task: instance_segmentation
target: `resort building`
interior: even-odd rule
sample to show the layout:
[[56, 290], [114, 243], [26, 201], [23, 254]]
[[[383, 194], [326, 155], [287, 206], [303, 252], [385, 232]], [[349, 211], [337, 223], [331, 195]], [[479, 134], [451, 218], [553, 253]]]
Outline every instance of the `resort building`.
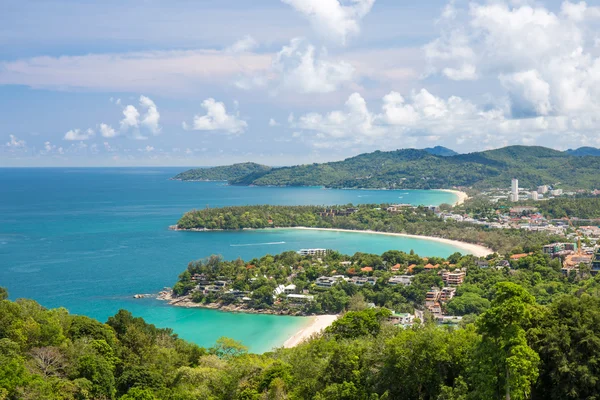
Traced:
[[296, 289], [297, 289], [296, 285], [292, 284], [285, 286], [284, 291], [285, 294], [292, 294], [296, 293]]
[[444, 282], [447, 286], [460, 286], [464, 281], [466, 274], [465, 272], [458, 269], [457, 269], [452, 272], [448, 271], [446, 271], [442, 272], [442, 278]]
[[363, 286], [366, 284], [375, 285], [377, 278], [373, 277], [352, 277], [349, 282], [358, 286]]
[[388, 321], [397, 326], [400, 325], [407, 327], [412, 325], [414, 321], [414, 315], [407, 313], [396, 313], [394, 312], [388, 319]]
[[322, 276], [316, 279], [315, 283], [317, 287], [329, 288], [335, 285], [341, 281], [343, 281], [347, 280], [347, 278], [341, 275], [337, 275], [330, 277]]
[[439, 297], [440, 302], [447, 302], [451, 300], [455, 296], [456, 292], [456, 288], [454, 287], [446, 287], [441, 290]]
[[297, 252], [299, 255], [306, 256], [325, 256], [332, 251], [328, 249], [302, 249]]
[[314, 296], [310, 295], [296, 294], [288, 294], [286, 297], [288, 300], [294, 303], [303, 303], [310, 302], [314, 300]]
[[388, 282], [392, 285], [399, 285], [410, 286], [414, 277], [415, 276], [405, 275], [397, 275], [399, 276], [394, 276], [390, 278]]

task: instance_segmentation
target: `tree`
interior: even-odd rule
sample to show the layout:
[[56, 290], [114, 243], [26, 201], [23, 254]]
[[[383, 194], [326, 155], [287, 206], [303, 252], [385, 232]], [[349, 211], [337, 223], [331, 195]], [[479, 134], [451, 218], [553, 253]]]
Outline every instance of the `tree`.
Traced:
[[147, 389], [143, 389], [138, 387], [132, 387], [127, 393], [127, 394], [121, 397], [120, 400], [156, 400], [156, 398], [151, 390]]
[[217, 340], [215, 345], [209, 349], [210, 353], [214, 354], [221, 358], [227, 359], [231, 359], [247, 353], [248, 348], [242, 344], [242, 343], [230, 338], [222, 337]]
[[8, 292], [6, 288], [2, 287], [0, 287], [0, 301], [8, 299]]
[[498, 399], [504, 396], [508, 400], [519, 400], [529, 398], [531, 387], [538, 377], [539, 356], [528, 344], [526, 338], [526, 330], [532, 317], [532, 310], [535, 300], [527, 291], [517, 284], [509, 282], [502, 282], [495, 285], [496, 293], [490, 308], [477, 320], [477, 329], [482, 336], [482, 340], [477, 350], [478, 364], [473, 368], [476, 392], [483, 398]]
[[347, 338], [355, 338], [368, 335], [374, 336], [378, 334], [381, 328], [381, 323], [387, 318], [393, 314], [388, 309], [382, 308], [377, 309], [368, 309], [361, 311], [351, 311], [339, 318], [329, 327], [324, 331], [329, 335], [333, 335], [336, 339]]
[[453, 298], [447, 305], [447, 310], [449, 314], [461, 316], [469, 314], [480, 314], [490, 307], [490, 301], [475, 293], [468, 292], [460, 296]]

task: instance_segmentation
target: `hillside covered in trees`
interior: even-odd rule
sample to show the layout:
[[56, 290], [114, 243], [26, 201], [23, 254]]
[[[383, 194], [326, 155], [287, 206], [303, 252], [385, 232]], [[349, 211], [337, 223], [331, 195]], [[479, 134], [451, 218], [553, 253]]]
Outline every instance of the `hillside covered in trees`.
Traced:
[[525, 288], [513, 282], [498, 282], [492, 288], [492, 299], [487, 309], [473, 323], [464, 323], [459, 329], [443, 328], [427, 322], [409, 328], [395, 327], [385, 322], [389, 312], [382, 308], [349, 310], [320, 336], [291, 349], [278, 349], [262, 355], [249, 354], [243, 344], [222, 337], [212, 348], [205, 349], [178, 339], [169, 329], [158, 329], [123, 310], [103, 324], [89, 318], [71, 315], [64, 309], [47, 310], [31, 300], [0, 300], [0, 399], [71, 400], [90, 399], [109, 400], [265, 400], [269, 399], [368, 400], [468, 400], [491, 399], [536, 400], [595, 399], [600, 391], [600, 370], [596, 359], [600, 337], [600, 300], [597, 296], [598, 282], [594, 280], [575, 295], [559, 295], [548, 305], [539, 304]]
[[266, 166], [250, 162], [246, 163], [235, 164], [228, 166], [224, 166], [209, 168], [202, 168], [189, 170], [179, 174], [172, 178], [173, 180], [194, 181], [225, 181], [234, 180], [253, 175], [260, 176], [270, 171], [273, 168]]
[[[378, 151], [353, 157], [342, 161], [277, 168], [256, 168], [244, 175], [237, 166], [190, 170], [175, 177], [182, 180], [226, 180], [235, 185], [286, 186], [323, 186], [333, 188], [378, 188], [435, 189], [461, 186], [478, 188], [509, 187], [512, 178], [517, 177], [522, 188], [534, 188], [542, 184], [559, 185], [564, 188], [593, 189], [600, 187], [600, 157], [571, 155], [567, 153], [543, 147], [523, 146], [512, 146], [499, 149], [468, 154], [436, 155], [424, 150], [408, 149], [386, 152]], [[232, 168], [232, 173], [228, 175], [228, 168]]]

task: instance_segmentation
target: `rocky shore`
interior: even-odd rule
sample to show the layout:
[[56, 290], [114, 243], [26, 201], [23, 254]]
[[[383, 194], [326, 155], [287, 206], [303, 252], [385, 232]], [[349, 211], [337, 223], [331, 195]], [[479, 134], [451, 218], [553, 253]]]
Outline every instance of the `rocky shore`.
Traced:
[[220, 303], [210, 303], [206, 304], [193, 302], [189, 296], [174, 297], [172, 291], [164, 291], [159, 293], [156, 299], [163, 301], [167, 301], [169, 305], [178, 307], [193, 308], [200, 308], [217, 310], [225, 312], [240, 313], [291, 316], [311, 316], [300, 312], [293, 312], [289, 310], [284, 310], [256, 309], [250, 308], [244, 305], [236, 304], [227, 305]]

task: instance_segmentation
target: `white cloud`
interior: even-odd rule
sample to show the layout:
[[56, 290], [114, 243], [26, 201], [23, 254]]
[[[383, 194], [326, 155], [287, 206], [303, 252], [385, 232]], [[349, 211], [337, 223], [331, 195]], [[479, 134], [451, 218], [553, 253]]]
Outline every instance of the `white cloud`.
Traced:
[[[194, 94], [200, 84], [222, 85], [228, 83], [240, 74], [251, 75], [267, 70], [271, 61], [271, 54], [235, 53], [213, 50], [189, 50], [187, 51], [156, 51], [124, 53], [93, 54], [77, 56], [65, 56], [55, 57], [43, 56], [17, 60], [0, 62], [0, 84], [26, 85], [35, 88], [47, 88], [65, 90], [81, 90], [158, 93]], [[119, 104], [118, 98], [115, 102]]]
[[140, 114], [135, 106], [131, 105], [127, 105], [123, 111], [124, 118], [121, 120], [120, 125], [122, 130], [127, 130], [130, 128], [139, 128], [139, 120]]
[[95, 131], [91, 128], [84, 131], [80, 129], [74, 129], [69, 131], [65, 134], [63, 139], [69, 141], [83, 141], [88, 140], [93, 137], [95, 136]]
[[104, 123], [100, 123], [99, 130], [102, 136], [106, 138], [111, 138], [117, 136], [118, 132], [109, 125]]
[[454, 7], [450, 17], [443, 15], [440, 21], [441, 36], [424, 47], [429, 63], [428, 73], [440, 73], [453, 80], [485, 78], [496, 82], [500, 88], [505, 90], [515, 117], [549, 115], [571, 117], [584, 113], [596, 113], [600, 111], [600, 59], [594, 46], [600, 13], [600, 7], [590, 7], [584, 2], [573, 3], [568, 1], [563, 2], [560, 12], [556, 13], [540, 5], [526, 3], [513, 6], [504, 0], [481, 4], [474, 2], [467, 8]]
[[149, 153], [154, 151], [156, 149], [152, 146], [149, 146], [149, 145], [145, 147], [144, 151]]
[[280, 52], [274, 57], [270, 70], [264, 74], [250, 76], [240, 79], [236, 84], [239, 88], [248, 89], [263, 87], [269, 88], [273, 93], [288, 92], [308, 94], [313, 93], [331, 93], [352, 82], [355, 77], [355, 68], [349, 63], [342, 60], [333, 59], [329, 57], [325, 48], [319, 51], [312, 45], [302, 38], [293, 38], [289, 45], [284, 46]]
[[269, 121], [268, 125], [271, 127], [276, 127], [281, 125], [275, 120], [276, 119], [271, 118]]
[[140, 127], [146, 127], [152, 134], [157, 135], [161, 132], [161, 126], [159, 125], [160, 119], [160, 114], [154, 102], [149, 98], [142, 95], [139, 100], [140, 102], [140, 107], [145, 108], [145, 114], [142, 116], [136, 107], [132, 105], [127, 105], [123, 111], [124, 118], [120, 121], [121, 130], [126, 131], [133, 129], [134, 138], [139, 139], [147, 139], [139, 130]]
[[291, 6], [309, 20], [316, 31], [330, 41], [341, 44], [347, 44], [349, 37], [358, 35], [360, 31], [360, 22], [371, 10], [376, 0], [281, 0], [285, 3]]
[[6, 143], [6, 146], [13, 149], [25, 148], [27, 143], [23, 140], [19, 140], [16, 136], [11, 134], [12, 135], [9, 135], [10, 140]]
[[507, 89], [510, 97], [514, 115], [520, 113], [525, 116], [536, 115], [547, 115], [551, 113], [552, 109], [550, 94], [550, 85], [542, 78], [537, 70], [530, 70], [501, 76], [500, 80]]
[[156, 135], [160, 133], [161, 128], [159, 124], [160, 119], [160, 115], [157, 108], [155, 104], [151, 99], [147, 97], [142, 95], [140, 98], [140, 104], [146, 108], [146, 113], [142, 119], [141, 124], [149, 129], [152, 133]]
[[[585, 138], [593, 138], [596, 133], [595, 122], [586, 118], [568, 118], [560, 116], [544, 116], [522, 119], [512, 119], [502, 107], [488, 109], [479, 106], [465, 99], [455, 96], [444, 99], [423, 89], [412, 93], [406, 98], [396, 92], [391, 92], [382, 99], [380, 113], [370, 111], [363, 97], [357, 93], [351, 94], [343, 110], [336, 110], [325, 114], [317, 113], [308, 113], [290, 122], [290, 128], [302, 132], [302, 138], [316, 148], [356, 148], [363, 151], [370, 147], [388, 149], [422, 146], [423, 140], [436, 142], [453, 147], [459, 146], [466, 151], [518, 143], [547, 145], [548, 141], [554, 141], [557, 146], [573, 147], [573, 134], [584, 144]], [[594, 138], [588, 143], [599, 143]]]
[[280, 76], [280, 87], [284, 89], [295, 91], [302, 93], [328, 93], [336, 90], [345, 83], [352, 81], [354, 74], [354, 67], [348, 63], [343, 61], [334, 61], [328, 60], [326, 50], [322, 50], [318, 55], [315, 48], [302, 39], [296, 38], [291, 41], [289, 46], [284, 46], [277, 56], [272, 67]]
[[259, 44], [252, 36], [248, 35], [243, 38], [234, 43], [234, 44], [226, 49], [227, 52], [234, 53], [245, 53], [250, 52], [254, 50], [258, 47]]
[[202, 102], [202, 107], [206, 110], [206, 114], [201, 116], [199, 115], [194, 116], [193, 124], [190, 127], [185, 121], [183, 124], [183, 128], [187, 130], [210, 131], [223, 131], [232, 134], [239, 134], [244, 132], [248, 125], [246, 121], [240, 119], [239, 115], [228, 114], [224, 103], [215, 101], [212, 97]]

